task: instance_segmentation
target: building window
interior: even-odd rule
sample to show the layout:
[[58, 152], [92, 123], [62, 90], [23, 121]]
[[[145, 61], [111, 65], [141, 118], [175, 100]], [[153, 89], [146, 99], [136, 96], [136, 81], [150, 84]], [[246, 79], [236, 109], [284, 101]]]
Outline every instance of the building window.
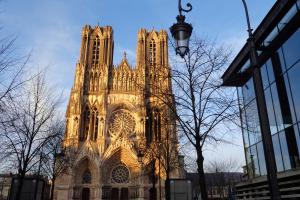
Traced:
[[82, 177], [82, 184], [91, 184], [91, 173], [89, 169], [86, 169], [83, 174]]
[[263, 175], [267, 175], [266, 165], [264, 153], [262, 142], [259, 142], [257, 145], [258, 158], [260, 167], [260, 173], [263, 177]]
[[94, 64], [95, 65], [99, 63], [100, 47], [100, 40], [99, 35], [98, 37], [97, 35], [93, 41], [93, 45], [92, 60], [92, 64]]
[[96, 141], [98, 136], [98, 128], [99, 114], [97, 108], [94, 108], [92, 112], [90, 127], [90, 131], [91, 135], [90, 136], [92, 141]]
[[112, 170], [111, 177], [112, 182], [117, 183], [128, 183], [129, 181], [129, 171], [124, 165], [120, 165], [116, 167]]
[[84, 110], [83, 114], [83, 118], [82, 119], [83, 123], [81, 137], [80, 136], [81, 141], [83, 141], [87, 139], [88, 134], [90, 130], [89, 131], [90, 117], [90, 111], [88, 107], [87, 106]]
[[156, 44], [153, 38], [150, 42], [149, 57], [150, 65], [152, 66], [156, 64]]

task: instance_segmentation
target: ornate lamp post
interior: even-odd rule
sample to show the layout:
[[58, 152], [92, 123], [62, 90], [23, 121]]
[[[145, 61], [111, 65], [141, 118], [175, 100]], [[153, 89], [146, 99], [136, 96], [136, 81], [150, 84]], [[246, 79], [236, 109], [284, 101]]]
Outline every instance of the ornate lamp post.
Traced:
[[185, 5], [189, 8], [187, 9], [183, 9], [181, 5], [181, 0], [178, 1], [178, 5], [179, 15], [175, 18], [177, 19], [177, 23], [170, 27], [171, 34], [175, 41], [175, 48], [176, 54], [178, 54], [183, 58], [189, 51], [189, 40], [193, 29], [192, 25], [185, 22], [185, 16], [181, 14], [183, 13], [181, 12], [189, 12], [192, 10], [192, 6], [189, 2]]

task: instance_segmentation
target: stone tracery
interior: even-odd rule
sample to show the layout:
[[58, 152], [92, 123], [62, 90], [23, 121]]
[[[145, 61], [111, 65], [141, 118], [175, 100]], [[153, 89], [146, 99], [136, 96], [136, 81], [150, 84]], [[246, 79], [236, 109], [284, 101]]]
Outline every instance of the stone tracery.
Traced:
[[112, 170], [111, 175], [111, 181], [115, 183], [128, 183], [129, 181], [129, 170], [123, 165], [119, 165], [117, 166]]
[[131, 138], [135, 133], [135, 120], [133, 116], [127, 111], [122, 109], [115, 111], [110, 118], [108, 132], [111, 137], [112, 140], [115, 140], [122, 137], [123, 138]]

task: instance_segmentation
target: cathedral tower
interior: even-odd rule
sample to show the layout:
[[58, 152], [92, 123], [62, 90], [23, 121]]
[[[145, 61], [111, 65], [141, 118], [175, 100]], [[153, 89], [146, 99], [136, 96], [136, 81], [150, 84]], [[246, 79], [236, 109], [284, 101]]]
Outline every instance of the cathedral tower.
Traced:
[[[66, 150], [66, 156], [71, 163], [62, 175], [58, 178], [55, 189], [55, 196], [57, 200], [68, 200], [75, 199], [79, 200], [122, 199], [153, 199], [154, 194], [164, 196], [164, 181], [167, 175], [173, 178], [179, 178], [182, 174], [182, 168], [178, 164], [177, 138], [175, 125], [175, 121], [169, 108], [163, 102], [162, 94], [172, 94], [170, 75], [168, 59], [167, 31], [148, 31], [142, 28], [138, 33], [137, 56], [136, 67], [130, 66], [124, 52], [124, 57], [118, 65], [113, 66], [113, 31], [111, 27], [91, 27], [87, 25], [83, 27], [80, 54], [76, 69], [75, 77], [66, 113], [66, 132], [63, 146]], [[172, 167], [166, 168], [169, 160], [172, 160]], [[156, 193], [151, 189], [154, 181]], [[167, 159], [164, 155], [168, 155]]]

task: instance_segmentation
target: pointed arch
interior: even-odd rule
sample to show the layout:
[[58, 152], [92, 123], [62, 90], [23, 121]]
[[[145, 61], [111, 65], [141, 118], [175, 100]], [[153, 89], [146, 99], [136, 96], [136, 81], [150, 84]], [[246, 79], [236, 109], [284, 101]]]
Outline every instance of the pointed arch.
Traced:
[[82, 116], [82, 127], [80, 135], [80, 141], [84, 141], [87, 139], [90, 129], [89, 131], [90, 126], [89, 128], [90, 120], [90, 109], [88, 105], [86, 105], [83, 111]]
[[91, 115], [90, 130], [90, 138], [92, 141], [96, 141], [98, 137], [99, 121], [99, 113], [97, 107], [98, 106], [94, 106], [92, 109]]
[[74, 179], [73, 181], [76, 185], [87, 184], [97, 184], [100, 178], [99, 176], [100, 176], [99, 166], [97, 166], [97, 164], [90, 156], [86, 155], [82, 157], [79, 160], [75, 161], [74, 166], [72, 169], [74, 175]]

